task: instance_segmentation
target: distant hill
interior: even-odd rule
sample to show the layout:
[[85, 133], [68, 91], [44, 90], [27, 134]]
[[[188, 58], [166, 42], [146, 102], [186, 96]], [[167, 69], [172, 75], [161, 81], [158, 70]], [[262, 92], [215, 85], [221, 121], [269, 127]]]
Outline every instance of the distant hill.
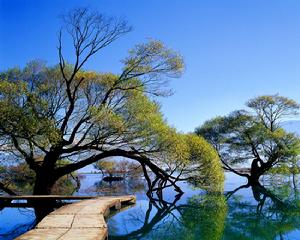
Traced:
[[290, 120], [292, 121], [287, 121], [282, 123], [283, 128], [287, 131], [289, 132], [293, 132], [299, 135], [300, 137], [300, 120]]

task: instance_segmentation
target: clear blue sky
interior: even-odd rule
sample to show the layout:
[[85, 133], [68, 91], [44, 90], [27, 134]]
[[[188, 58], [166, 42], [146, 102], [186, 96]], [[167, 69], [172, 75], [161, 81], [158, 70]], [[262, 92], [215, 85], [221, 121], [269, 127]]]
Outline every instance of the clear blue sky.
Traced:
[[170, 124], [185, 132], [191, 131], [204, 121], [215, 116], [227, 114], [232, 110], [241, 108], [246, 100], [257, 95], [278, 93], [300, 101], [300, 1], [296, 0], [225, 0], [191, 0], [187, 1], [181, 0], [164, 1], [160, 0], [81, 0], [53, 0], [49, 1], [27, 0], [0, 0], [0, 71], [15, 66], [24, 66], [27, 61], [34, 59], [44, 59], [51, 65], [57, 63], [57, 53], [56, 49], [57, 31], [60, 25], [58, 15], [77, 6], [90, 6], [109, 16], [124, 16], [135, 30], [119, 40], [89, 62], [88, 68], [100, 71], [109, 71], [118, 72], [120, 68], [120, 60], [126, 56], [127, 50], [135, 44], [151, 38], [162, 40], [170, 47], [179, 51], [184, 57], [186, 65], [186, 70], [182, 78], [171, 81], [171, 86], [175, 91], [174, 95], [166, 99], [161, 99], [162, 110]]

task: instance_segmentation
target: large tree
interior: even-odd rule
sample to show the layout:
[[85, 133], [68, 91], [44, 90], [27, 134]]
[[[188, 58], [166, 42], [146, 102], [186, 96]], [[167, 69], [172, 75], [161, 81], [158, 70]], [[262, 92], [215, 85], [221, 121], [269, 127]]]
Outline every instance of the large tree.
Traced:
[[[244, 110], [236, 111], [224, 117], [217, 117], [211, 120], [207, 121], [200, 127], [196, 129], [196, 133], [202, 136], [211, 143], [218, 152], [221, 160], [223, 164], [223, 168], [227, 170], [248, 178], [250, 184], [259, 184], [259, 177], [275, 166], [293, 163], [299, 152], [299, 140], [296, 135], [285, 131], [282, 127], [282, 121], [294, 116], [298, 113], [299, 106], [294, 100], [277, 95], [270, 95], [268, 96], [262, 96], [249, 100], [246, 105], [250, 110], [246, 111]], [[245, 167], [250, 169], [249, 174], [244, 171]]]
[[[187, 138], [180, 134], [174, 129], [168, 126], [161, 113], [159, 105], [154, 98], [160, 96], [165, 96], [169, 94], [166, 83], [169, 78], [180, 76], [183, 69], [183, 61], [180, 55], [166, 47], [160, 41], [150, 41], [144, 44], [139, 44], [129, 51], [129, 56], [122, 61], [123, 65], [122, 71], [118, 74], [90, 71], [83, 68], [89, 59], [120, 37], [131, 30], [124, 20], [109, 19], [98, 13], [84, 8], [72, 10], [62, 18], [64, 23], [58, 38], [58, 47], [59, 65], [52, 67], [48, 67], [40, 62], [31, 62], [23, 69], [11, 69], [0, 74], [0, 138], [2, 152], [7, 152], [3, 159], [7, 160], [8, 155], [14, 155], [17, 159], [24, 160], [35, 173], [35, 179], [34, 194], [50, 194], [53, 186], [58, 179], [83, 167], [109, 157], [119, 156], [136, 160], [141, 164], [148, 182], [152, 187], [156, 184], [160, 187], [172, 185], [179, 191], [176, 185], [183, 168], [187, 166], [193, 154], [193, 164], [204, 170], [201, 158], [206, 157], [211, 157], [213, 162], [217, 162], [217, 156], [205, 141], [200, 139], [200, 143], [204, 142], [204, 147], [198, 155], [197, 161], [188, 144]], [[65, 52], [65, 43], [70, 39], [73, 50], [73, 57], [67, 59]], [[152, 183], [147, 174], [147, 169], [151, 170], [158, 180]], [[218, 166], [207, 164], [207, 170], [211, 165], [212, 172], [219, 170]], [[221, 173], [217, 179], [222, 180]]]

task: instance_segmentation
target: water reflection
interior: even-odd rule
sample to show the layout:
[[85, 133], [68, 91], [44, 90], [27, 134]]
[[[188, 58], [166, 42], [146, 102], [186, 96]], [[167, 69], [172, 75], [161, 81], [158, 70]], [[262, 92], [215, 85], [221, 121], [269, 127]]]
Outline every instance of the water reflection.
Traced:
[[[227, 202], [229, 208], [226, 225], [224, 239], [294, 239], [300, 239], [300, 201], [298, 191], [297, 189], [292, 189], [289, 185], [279, 186], [276, 193], [266, 189], [262, 186], [257, 186], [253, 187], [249, 186], [244, 186], [244, 187], [252, 190], [254, 202], [252, 202], [246, 199], [243, 199], [242, 195], [235, 194], [230, 196]], [[284, 189], [287, 191], [282, 191]]]
[[146, 188], [145, 182], [144, 182], [142, 178], [138, 177], [129, 177], [121, 180], [115, 181], [108, 181], [102, 178], [102, 179], [96, 182], [95, 182], [93, 191], [97, 192], [98, 193], [103, 194], [107, 193], [111, 195], [112, 194], [116, 195], [117, 194], [125, 194], [123, 195], [130, 194], [140, 192], [144, 192]]
[[[1, 220], [0, 229], [0, 239], [3, 240], [10, 240], [15, 238], [21, 234], [31, 229], [35, 224], [35, 215], [33, 209], [29, 208], [5, 208], [1, 210], [0, 215], [2, 222]], [[17, 215], [18, 217], [15, 216]]]
[[[82, 179], [82, 188], [77, 194], [99, 195], [136, 194], [138, 198], [136, 205], [111, 217], [108, 221], [110, 235], [110, 239], [161, 239], [165, 240], [178, 239], [188, 240], [195, 239], [205, 240], [234, 239], [242, 240], [263, 239], [287, 239], [300, 240], [300, 192], [298, 183], [288, 181], [284, 178], [275, 177], [266, 179], [263, 186], [252, 187], [247, 185], [236, 186], [238, 179], [228, 176], [225, 188], [225, 193], [212, 193], [197, 189], [186, 183], [181, 185], [184, 194], [176, 195], [174, 191], [165, 189], [164, 194], [152, 194], [149, 199], [146, 194], [147, 186], [142, 178], [129, 178], [123, 181], [109, 182], [102, 181], [100, 175], [90, 174]], [[32, 203], [31, 208], [10, 208], [6, 205], [2, 205], [3, 209], [0, 213], [0, 239], [11, 239], [33, 227], [38, 220], [58, 206], [44, 203], [40, 204]], [[234, 185], [236, 188], [231, 189]]]
[[180, 239], [210, 239], [214, 240], [225, 239], [296, 239], [300, 239], [300, 206], [299, 191], [288, 184], [282, 186], [278, 186], [276, 191], [272, 191], [262, 186], [255, 186], [243, 185], [232, 191], [222, 194], [207, 193], [194, 195], [184, 201], [180, 201], [180, 195], [171, 202], [163, 201], [159, 199], [152, 199], [148, 202], [138, 202], [136, 207], [128, 210], [113, 217], [109, 221], [110, 238], [115, 240], [120, 239]]
[[49, 201], [45, 202], [45, 200], [39, 201], [29, 201], [29, 202], [18, 200], [19, 201], [14, 200], [12, 203], [8, 201], [2, 201], [0, 204], [0, 239], [7, 240], [14, 239], [25, 232], [26, 232], [35, 227], [35, 225], [43, 219], [47, 215], [54, 210], [60, 207], [65, 203], [54, 201]]
[[[35, 227], [35, 225], [51, 212], [65, 204], [67, 202], [62, 202], [50, 200], [42, 200], [40, 201], [32, 200], [28, 202], [24, 201], [14, 201], [11, 203], [8, 201], [4, 201], [0, 202], [0, 239], [10, 240]], [[131, 194], [145, 191], [145, 185], [142, 179], [131, 176], [121, 181], [115, 181], [111, 182], [103, 181], [102, 175], [96, 174], [87, 174], [83, 175], [79, 175], [77, 179], [80, 179], [83, 187], [73, 194], [80, 195], [106, 195]], [[68, 188], [59, 188], [60, 194], [71, 195], [75, 188], [71, 185], [67, 184]], [[23, 213], [29, 213], [26, 215]]]
[[[191, 198], [184, 204], [178, 203], [181, 196], [177, 195], [173, 202], [150, 200], [147, 205], [138, 203], [139, 206], [135, 209], [131, 209], [127, 211], [126, 219], [120, 219], [119, 214], [116, 217], [109, 220], [109, 225], [115, 226], [115, 228], [110, 229], [110, 239], [161, 239], [162, 236], [165, 240], [172, 239], [219, 239], [222, 237], [224, 229], [224, 224], [227, 212], [227, 207], [224, 195], [218, 194], [207, 194], [205, 195], [198, 195]], [[121, 232], [125, 229], [129, 230], [129, 231]], [[119, 225], [122, 221], [123, 225]]]

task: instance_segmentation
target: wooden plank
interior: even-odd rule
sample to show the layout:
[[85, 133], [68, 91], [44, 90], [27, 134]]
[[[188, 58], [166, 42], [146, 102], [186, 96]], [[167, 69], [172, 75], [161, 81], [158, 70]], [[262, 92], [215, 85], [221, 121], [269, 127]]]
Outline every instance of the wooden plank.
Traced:
[[[34, 229], [29, 231], [18, 238], [16, 239], [29, 240], [43, 240], [41, 239], [54, 240], [61, 239], [61, 237], [69, 231], [69, 229], [65, 229], [61, 228], [62, 229], [57, 229], [54, 231], [51, 229]], [[44, 235], [47, 238], [43, 238]], [[75, 237], [74, 239], [76, 239]]]
[[134, 203], [136, 199], [132, 194], [128, 196], [106, 197], [100, 197], [88, 200], [85, 200], [64, 206], [46, 216], [36, 227], [36, 228], [24, 234], [17, 238], [19, 240], [36, 239], [71, 240], [75, 239], [88, 240], [105, 240], [108, 236], [107, 226], [104, 218], [111, 208], [119, 209], [124, 203], [129, 204]]

